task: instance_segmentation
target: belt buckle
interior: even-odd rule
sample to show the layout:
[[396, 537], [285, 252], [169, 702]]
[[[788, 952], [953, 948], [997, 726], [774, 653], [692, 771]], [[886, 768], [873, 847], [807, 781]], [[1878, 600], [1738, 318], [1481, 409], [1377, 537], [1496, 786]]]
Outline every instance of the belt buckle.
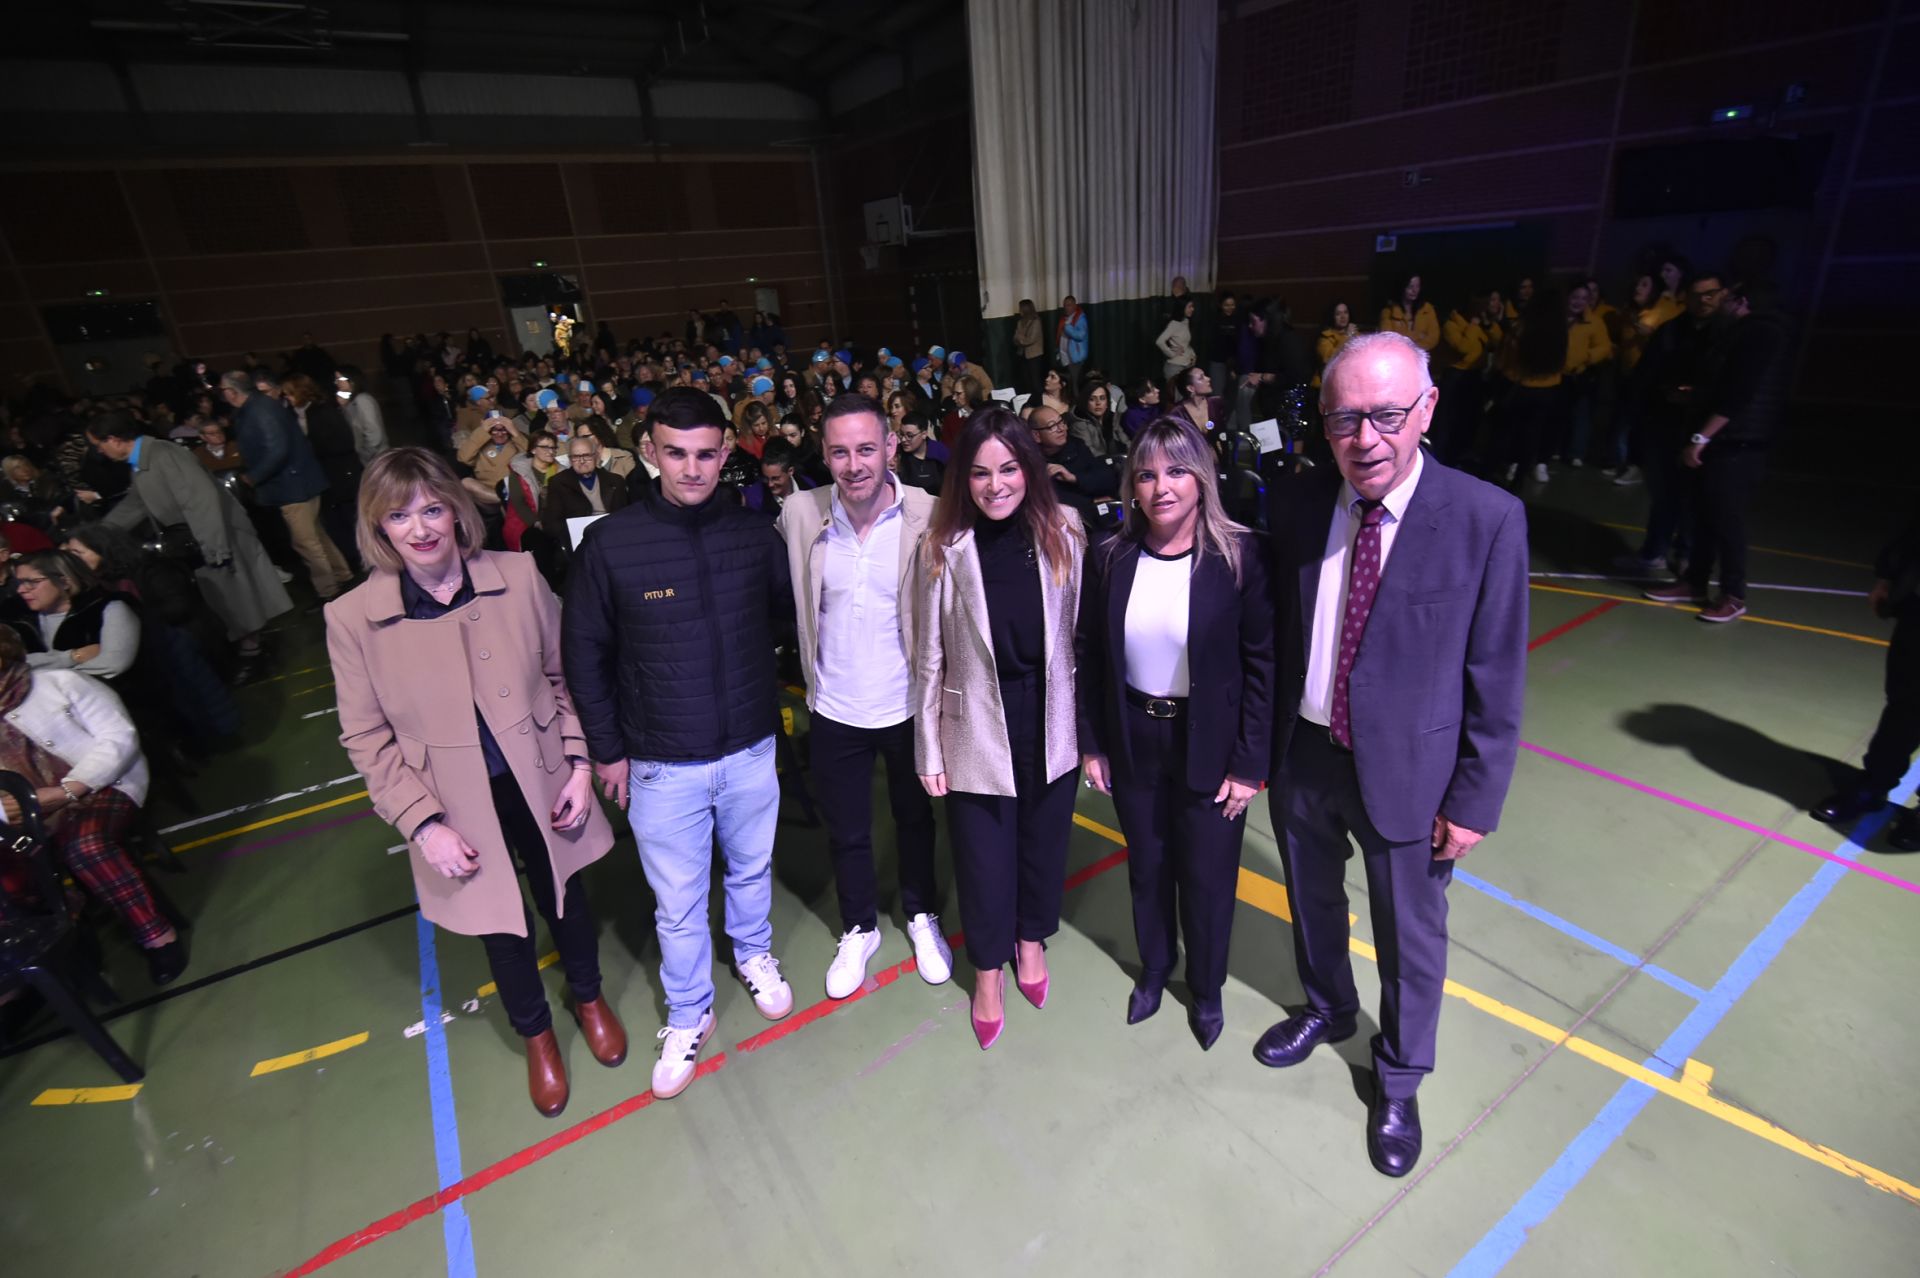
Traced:
[[1178, 707], [1174, 701], [1168, 699], [1154, 698], [1148, 698], [1143, 707], [1148, 717], [1163, 720], [1169, 720], [1177, 717]]

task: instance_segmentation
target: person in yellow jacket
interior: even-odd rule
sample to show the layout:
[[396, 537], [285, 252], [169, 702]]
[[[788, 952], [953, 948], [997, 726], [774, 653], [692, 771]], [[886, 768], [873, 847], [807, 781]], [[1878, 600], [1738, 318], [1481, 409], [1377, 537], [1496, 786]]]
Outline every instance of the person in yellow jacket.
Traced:
[[[1336, 302], [1330, 310], [1328, 326], [1322, 330], [1317, 343], [1318, 369], [1323, 370], [1336, 353], [1353, 337], [1358, 335], [1359, 330], [1351, 319], [1350, 307], [1344, 302]], [[1316, 371], [1311, 384], [1317, 388], [1321, 383], [1320, 371]]]
[[1379, 330], [1397, 332], [1407, 336], [1425, 351], [1431, 352], [1440, 344], [1441, 327], [1433, 305], [1420, 301], [1422, 282], [1418, 273], [1405, 278], [1399, 299], [1383, 308], [1380, 317]]
[[1638, 398], [1630, 381], [1654, 332], [1683, 312], [1672, 299], [1662, 293], [1660, 278], [1651, 272], [1641, 272], [1635, 279], [1626, 309], [1614, 317], [1609, 327], [1615, 348], [1615, 366], [1619, 391], [1607, 472], [1617, 485], [1628, 486], [1642, 482], [1642, 470], [1630, 457]]
[[1510, 326], [1496, 362], [1505, 384], [1500, 394], [1499, 421], [1507, 463], [1504, 479], [1511, 485], [1530, 470], [1533, 481], [1544, 484], [1550, 479], [1545, 457], [1548, 442], [1564, 429], [1563, 384], [1568, 360], [1570, 342], [1564, 307], [1556, 292], [1541, 291]]
[[1535, 292], [1534, 280], [1530, 277], [1521, 277], [1518, 281], [1513, 295], [1505, 304], [1504, 317], [1509, 324], [1515, 322], [1531, 303]]
[[1601, 438], [1611, 440], [1611, 418], [1614, 399], [1612, 383], [1614, 350], [1605, 321], [1594, 308], [1592, 294], [1584, 283], [1569, 291], [1567, 306], [1568, 348], [1565, 369], [1568, 398], [1565, 406], [1569, 430], [1564, 454], [1572, 468], [1584, 467], [1596, 425]]
[[1448, 465], [1455, 465], [1474, 448], [1486, 394], [1485, 378], [1490, 356], [1499, 350], [1505, 334], [1501, 322], [1503, 307], [1496, 293], [1470, 298], [1463, 307], [1452, 310], [1443, 328], [1444, 345], [1434, 353], [1436, 382], [1441, 386], [1441, 399], [1427, 437], [1436, 457]]

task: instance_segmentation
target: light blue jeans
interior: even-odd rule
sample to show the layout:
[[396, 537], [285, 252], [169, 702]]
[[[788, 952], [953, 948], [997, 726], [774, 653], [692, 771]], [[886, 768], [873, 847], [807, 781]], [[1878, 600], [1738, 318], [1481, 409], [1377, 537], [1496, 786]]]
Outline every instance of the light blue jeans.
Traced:
[[710, 884], [716, 834], [724, 865], [725, 923], [737, 963], [770, 950], [772, 891], [771, 856], [780, 799], [772, 736], [714, 761], [687, 763], [629, 760], [630, 797], [628, 814], [645, 874], [656, 899], [656, 927], [661, 950], [661, 976], [672, 1028], [694, 1028], [714, 1002], [709, 906]]

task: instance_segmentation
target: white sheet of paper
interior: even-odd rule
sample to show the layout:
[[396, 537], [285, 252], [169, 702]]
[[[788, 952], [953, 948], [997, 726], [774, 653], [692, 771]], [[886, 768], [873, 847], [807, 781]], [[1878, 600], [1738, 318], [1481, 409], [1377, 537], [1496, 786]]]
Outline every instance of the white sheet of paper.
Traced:
[[1021, 411], [1032, 397], [1024, 392], [1013, 397], [1011, 401], [1011, 406], [1015, 412]]
[[605, 518], [606, 514], [593, 514], [585, 516], [571, 517], [566, 521], [567, 525], [571, 548], [578, 549], [588, 527], [598, 520]]
[[1285, 445], [1279, 429], [1277, 419], [1267, 419], [1250, 424], [1249, 431], [1260, 444], [1262, 454], [1284, 450]]
[[1011, 403], [1015, 398], [1017, 393], [1015, 389], [1011, 387], [997, 388], [991, 392], [991, 398], [1004, 403]]

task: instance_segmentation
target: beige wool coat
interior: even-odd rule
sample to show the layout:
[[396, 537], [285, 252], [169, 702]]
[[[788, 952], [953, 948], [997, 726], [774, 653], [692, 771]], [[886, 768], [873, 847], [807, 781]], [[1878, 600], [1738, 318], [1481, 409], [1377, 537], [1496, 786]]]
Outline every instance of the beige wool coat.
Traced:
[[[960, 534], [948, 547], [939, 575], [930, 574], [932, 539], [924, 541], [917, 576], [915, 629], [920, 641], [914, 667], [916, 767], [921, 776], [945, 773], [950, 790], [1009, 797], [1016, 795], [1009, 737], [1000, 693], [985, 592], [972, 530]], [[1080, 766], [1075, 685], [1075, 638], [1084, 556], [1074, 552], [1061, 582], [1055, 583], [1052, 565], [1040, 555], [1045, 642], [1044, 764], [1048, 782]], [[1077, 513], [1063, 509], [1063, 522], [1076, 552], [1085, 545]]]
[[[398, 573], [381, 569], [325, 608], [328, 645], [336, 686], [342, 744], [366, 783], [376, 812], [409, 841], [409, 857], [424, 918], [455, 933], [526, 935], [522, 891], [496, 815], [475, 713], [477, 705], [543, 833], [554, 876], [554, 899], [563, 906], [566, 880], [610, 850], [614, 834], [598, 802], [591, 803], [586, 825], [574, 831], [553, 831], [549, 814], [572, 773], [569, 757], [590, 757], [562, 675], [559, 605], [529, 555], [479, 551], [466, 562], [475, 597], [470, 604], [431, 621], [406, 619]], [[446, 878], [428, 865], [410, 836], [435, 813], [480, 853], [478, 871], [464, 879]]]

